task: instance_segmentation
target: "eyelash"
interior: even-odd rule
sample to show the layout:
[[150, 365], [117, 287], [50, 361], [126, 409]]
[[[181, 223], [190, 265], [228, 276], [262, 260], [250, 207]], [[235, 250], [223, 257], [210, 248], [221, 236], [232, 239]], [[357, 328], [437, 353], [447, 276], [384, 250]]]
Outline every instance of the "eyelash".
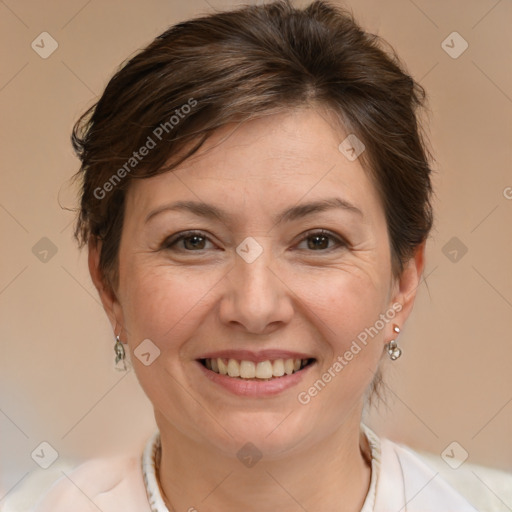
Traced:
[[[317, 251], [313, 250], [310, 252], [329, 252], [334, 249], [348, 246], [348, 243], [343, 238], [332, 233], [326, 230], [321, 229], [319, 230], [311, 230], [305, 233], [303, 237], [298, 242], [299, 244], [308, 239], [317, 236], [327, 237], [336, 242], [337, 246], [326, 249], [321, 249]], [[176, 250], [172, 247], [182, 240], [196, 236], [209, 240], [209, 239], [202, 231], [189, 231], [169, 237], [162, 242], [161, 249], [168, 250]], [[199, 249], [198, 251], [188, 250], [184, 250], [184, 252], [201, 252], [207, 249]]]

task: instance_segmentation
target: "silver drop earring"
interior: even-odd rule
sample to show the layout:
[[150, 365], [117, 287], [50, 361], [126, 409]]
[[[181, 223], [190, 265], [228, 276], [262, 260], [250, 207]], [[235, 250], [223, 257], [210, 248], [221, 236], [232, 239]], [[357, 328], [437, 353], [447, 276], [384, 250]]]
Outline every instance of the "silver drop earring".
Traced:
[[120, 341], [119, 335], [116, 335], [116, 341], [114, 349], [116, 355], [115, 362], [115, 368], [120, 371], [127, 371], [127, 366], [125, 361], [126, 355], [125, 350], [123, 345]]
[[[400, 357], [402, 353], [402, 351], [398, 346], [396, 339], [389, 341], [387, 350], [389, 355], [390, 359], [394, 361]], [[400, 331], [399, 327], [396, 325], [394, 325], [393, 330], [397, 335]]]

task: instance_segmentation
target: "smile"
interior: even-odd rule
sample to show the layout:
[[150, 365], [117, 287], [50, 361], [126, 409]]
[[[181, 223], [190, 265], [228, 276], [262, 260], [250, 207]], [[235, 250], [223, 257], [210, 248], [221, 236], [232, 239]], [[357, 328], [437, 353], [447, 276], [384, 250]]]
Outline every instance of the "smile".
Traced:
[[300, 371], [314, 362], [315, 360], [311, 358], [307, 359], [291, 358], [280, 358], [273, 360], [267, 360], [256, 362], [249, 360], [239, 360], [231, 358], [222, 358], [210, 358], [200, 359], [199, 362], [207, 369], [218, 374], [241, 380], [266, 381], [294, 374]]

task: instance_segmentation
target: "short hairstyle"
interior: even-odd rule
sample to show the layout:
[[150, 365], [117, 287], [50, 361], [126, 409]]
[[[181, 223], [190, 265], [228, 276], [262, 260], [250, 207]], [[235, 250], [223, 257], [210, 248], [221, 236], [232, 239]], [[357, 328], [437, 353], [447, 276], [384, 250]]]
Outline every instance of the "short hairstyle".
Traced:
[[214, 131], [232, 122], [240, 122], [298, 107], [325, 108], [335, 113], [347, 132], [355, 135], [366, 147], [358, 159], [375, 184], [384, 209], [388, 229], [393, 273], [399, 275], [416, 248], [427, 238], [432, 226], [430, 155], [418, 116], [419, 108], [426, 106], [426, 93], [422, 86], [410, 77], [394, 50], [378, 36], [364, 31], [348, 10], [324, 1], [316, 1], [301, 9], [293, 7], [289, 0], [280, 0], [268, 4], [218, 12], [179, 23], [169, 28], [122, 66], [110, 80], [101, 97], [75, 124], [72, 136], [73, 147], [81, 160], [81, 167], [76, 176], [81, 179], [81, 203], [74, 235], [81, 246], [90, 240], [101, 241], [100, 268], [105, 284], [115, 290], [118, 283], [118, 250], [122, 231], [126, 191], [132, 181], [170, 171], [196, 152]]

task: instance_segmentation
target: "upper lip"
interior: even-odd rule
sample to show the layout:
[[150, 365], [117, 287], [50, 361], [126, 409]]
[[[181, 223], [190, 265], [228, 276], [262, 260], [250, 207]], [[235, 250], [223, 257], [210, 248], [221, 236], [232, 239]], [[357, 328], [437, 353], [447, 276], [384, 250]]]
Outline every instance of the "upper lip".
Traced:
[[206, 353], [197, 359], [213, 359], [217, 358], [252, 361], [256, 363], [261, 361], [281, 359], [313, 359], [312, 355], [300, 352], [272, 349], [269, 349], [256, 352], [248, 350], [223, 350]]

